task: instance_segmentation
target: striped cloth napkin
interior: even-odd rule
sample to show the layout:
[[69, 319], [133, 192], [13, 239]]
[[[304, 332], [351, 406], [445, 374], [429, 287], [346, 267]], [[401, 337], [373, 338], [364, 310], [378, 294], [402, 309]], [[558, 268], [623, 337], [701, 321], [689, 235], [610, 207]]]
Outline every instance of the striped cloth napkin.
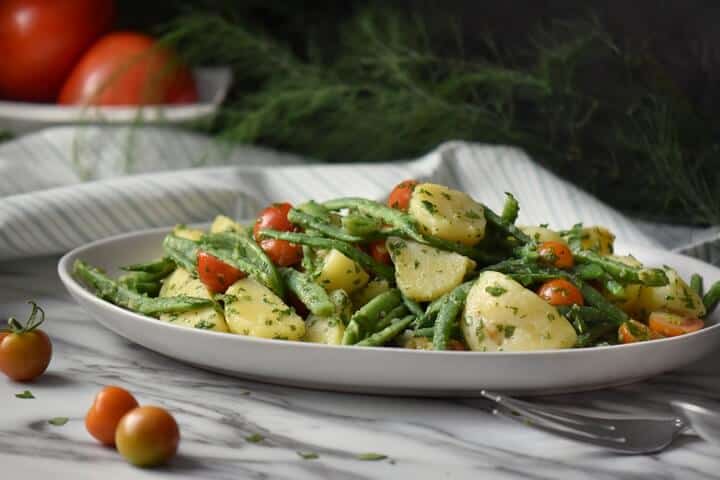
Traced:
[[220, 212], [240, 218], [252, 218], [258, 210], [271, 201], [300, 202], [311, 198], [321, 200], [339, 196], [364, 196], [381, 200], [398, 181], [411, 177], [445, 184], [465, 191], [496, 209], [501, 207], [505, 192], [513, 192], [521, 204], [520, 224], [549, 224], [551, 228], [567, 228], [578, 222], [604, 225], [614, 232], [623, 243], [669, 247], [720, 264], [720, 232], [716, 229], [702, 230], [664, 226], [632, 220], [531, 161], [522, 151], [514, 148], [451, 141], [414, 161], [366, 164], [312, 164], [299, 157], [251, 147], [231, 147], [204, 136], [163, 128], [107, 127], [54, 127], [0, 145], [0, 260], [63, 253], [75, 247], [100, 238], [144, 228], [208, 221]]

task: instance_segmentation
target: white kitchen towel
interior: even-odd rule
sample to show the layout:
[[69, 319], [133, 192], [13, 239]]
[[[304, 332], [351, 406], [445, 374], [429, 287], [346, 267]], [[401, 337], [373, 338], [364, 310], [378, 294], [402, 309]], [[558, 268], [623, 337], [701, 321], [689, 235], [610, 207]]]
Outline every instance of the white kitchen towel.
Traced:
[[496, 209], [501, 208], [505, 191], [514, 193], [521, 205], [520, 224], [548, 224], [554, 228], [567, 228], [578, 222], [603, 225], [614, 231], [622, 243], [675, 246], [708, 261], [719, 262], [718, 231], [669, 228], [635, 222], [530, 160], [525, 153], [515, 148], [458, 142], [446, 143], [419, 159], [404, 162], [360, 164], [311, 164], [298, 157], [251, 147], [231, 147], [204, 136], [162, 128], [111, 127], [53, 127], [0, 145], [0, 259], [57, 254], [92, 240], [138, 229], [211, 220], [219, 212], [242, 218], [252, 218], [258, 210], [271, 201], [301, 202], [311, 198], [321, 200], [339, 196], [364, 196], [382, 200], [396, 183], [407, 178], [430, 180], [462, 189]]

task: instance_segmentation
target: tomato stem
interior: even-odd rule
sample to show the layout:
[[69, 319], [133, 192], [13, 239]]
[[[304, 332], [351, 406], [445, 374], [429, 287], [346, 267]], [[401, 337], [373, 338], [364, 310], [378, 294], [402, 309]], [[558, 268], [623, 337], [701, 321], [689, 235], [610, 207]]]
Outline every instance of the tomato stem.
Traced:
[[[16, 334], [25, 333], [33, 331], [43, 323], [45, 319], [45, 311], [32, 300], [27, 302], [32, 306], [32, 310], [24, 326], [15, 318], [11, 316], [8, 320], [8, 324], [9, 330]], [[37, 321], [37, 315], [40, 311], [40, 319]]]

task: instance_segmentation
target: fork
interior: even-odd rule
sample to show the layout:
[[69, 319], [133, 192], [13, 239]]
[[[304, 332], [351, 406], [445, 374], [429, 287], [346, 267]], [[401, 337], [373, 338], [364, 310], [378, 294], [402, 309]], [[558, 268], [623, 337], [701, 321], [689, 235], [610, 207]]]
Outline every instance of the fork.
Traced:
[[556, 408], [537, 405], [483, 389], [480, 395], [496, 403], [492, 413], [545, 432], [574, 440], [599, 446], [621, 453], [630, 454], [643, 454], [659, 452], [667, 447], [688, 426], [680, 417], [664, 418], [615, 418], [604, 416], [590, 416], [568, 413]]

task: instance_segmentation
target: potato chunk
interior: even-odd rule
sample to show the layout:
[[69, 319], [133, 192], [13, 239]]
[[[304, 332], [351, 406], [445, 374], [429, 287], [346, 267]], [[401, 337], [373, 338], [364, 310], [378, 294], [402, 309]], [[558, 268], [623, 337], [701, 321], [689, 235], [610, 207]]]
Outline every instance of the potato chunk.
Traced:
[[388, 251], [395, 266], [395, 274], [397, 286], [405, 296], [416, 301], [431, 301], [449, 292], [463, 281], [465, 275], [475, 268], [474, 261], [457, 253], [444, 251], [412, 241], [390, 236], [386, 243]]
[[214, 220], [210, 228], [210, 233], [215, 233], [232, 232], [241, 233], [244, 229], [241, 225], [230, 218], [226, 216], [222, 215], [218, 215]]
[[[229, 332], [224, 315], [213, 307], [205, 307], [181, 313], [174, 313], [160, 314], [159, 320], [191, 328], [206, 329], [222, 332]], [[210, 293], [203, 283], [199, 280], [192, 277], [188, 271], [178, 267], [170, 276], [165, 279], [159, 294], [160, 297], [168, 297], [184, 295], [200, 298], [211, 299]]]
[[645, 319], [652, 311], [665, 311], [677, 314], [701, 318], [706, 314], [706, 310], [700, 297], [679, 275], [675, 270], [668, 267], [663, 267], [669, 281], [668, 285], [657, 287], [651, 287], [641, 286], [635, 309], [641, 319]]
[[425, 233], [445, 240], [458, 242], [470, 246], [476, 245], [485, 235], [486, 220], [483, 207], [465, 193], [440, 185], [428, 183], [424, 183], [416, 186], [411, 196], [408, 210]]
[[228, 288], [226, 295], [233, 298], [226, 302], [225, 311], [226, 321], [231, 332], [238, 334], [264, 338], [294, 340], [300, 340], [305, 334], [305, 325], [302, 319], [276, 295], [269, 289], [252, 278], [244, 278], [236, 282]]
[[311, 315], [306, 319], [306, 331], [304, 340], [313, 343], [319, 343], [333, 345], [341, 345], [345, 329], [339, 318], [331, 317], [323, 317]]
[[369, 275], [363, 270], [361, 266], [340, 252], [333, 249], [326, 254], [322, 261], [322, 265], [316, 281], [328, 291], [342, 289], [349, 293], [362, 288], [368, 283]]
[[576, 333], [566, 318], [559, 313], [556, 308], [550, 305], [534, 293], [507, 276], [497, 272], [483, 272], [469, 292], [461, 323], [462, 330], [466, 341], [471, 350], [480, 351], [523, 351], [574, 347], [576, 340]]
[[548, 228], [540, 226], [520, 226], [519, 229], [524, 233], [532, 238], [538, 243], [550, 241], [564, 242], [559, 233]]
[[583, 227], [580, 232], [580, 240], [581, 248], [587, 250], [592, 250], [601, 255], [611, 255], [614, 250], [614, 245], [615, 235], [604, 227], [600, 226]]
[[[622, 310], [629, 314], [634, 313], [639, 297], [642, 285], [636, 284], [625, 285], [625, 299], [613, 299], [611, 295], [605, 290], [602, 292], [605, 296], [610, 298], [610, 301], [616, 305]], [[624, 256], [610, 255], [608, 256], [616, 261], [620, 262], [626, 265], [634, 267], [642, 267], [642, 263], [631, 255]]]
[[197, 229], [189, 228], [183, 225], [178, 225], [173, 229], [173, 234], [178, 237], [183, 238], [194, 241], [199, 241], [203, 236], [205, 232], [203, 230]]
[[388, 281], [382, 278], [374, 278], [367, 283], [362, 289], [355, 292], [351, 295], [352, 304], [355, 309], [358, 309], [377, 296], [391, 289]]

